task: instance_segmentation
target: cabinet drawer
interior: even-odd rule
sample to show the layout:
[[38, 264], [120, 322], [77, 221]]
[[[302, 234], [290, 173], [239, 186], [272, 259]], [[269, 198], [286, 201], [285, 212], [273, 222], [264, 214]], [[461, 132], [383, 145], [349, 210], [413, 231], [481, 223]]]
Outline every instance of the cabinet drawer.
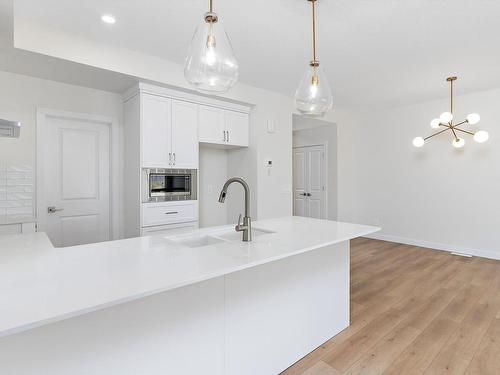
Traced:
[[142, 204], [142, 226], [145, 227], [164, 224], [192, 221], [196, 221], [198, 218], [198, 205], [197, 201], [192, 201], [188, 202], [176, 202], [148, 203]]
[[187, 233], [194, 230], [198, 228], [198, 222], [188, 222], [186, 223], [174, 224], [155, 226], [142, 228], [141, 233], [142, 236], [167, 235], [169, 236], [178, 234]]

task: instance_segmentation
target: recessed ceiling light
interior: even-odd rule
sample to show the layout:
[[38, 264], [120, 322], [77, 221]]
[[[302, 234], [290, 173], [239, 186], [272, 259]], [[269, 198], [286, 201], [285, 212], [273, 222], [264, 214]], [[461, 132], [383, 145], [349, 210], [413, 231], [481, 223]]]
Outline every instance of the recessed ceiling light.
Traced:
[[116, 22], [116, 20], [114, 16], [110, 15], [102, 15], [101, 19], [104, 23], [111, 24], [115, 24]]

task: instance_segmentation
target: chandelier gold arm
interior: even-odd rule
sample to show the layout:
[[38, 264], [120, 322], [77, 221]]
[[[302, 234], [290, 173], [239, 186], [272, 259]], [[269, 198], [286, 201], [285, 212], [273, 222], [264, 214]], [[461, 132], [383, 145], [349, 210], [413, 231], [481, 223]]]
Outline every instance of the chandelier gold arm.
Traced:
[[442, 130], [431, 135], [424, 138], [422, 139], [426, 140], [438, 135], [447, 131], [451, 128], [447, 127], [446, 129]]
[[448, 127], [450, 128], [453, 133], [453, 134], [456, 140], [457, 138], [458, 140], [458, 137], [453, 126]]
[[456, 128], [455, 129], [455, 130], [465, 133], [466, 133], [473, 136], [476, 134], [473, 133], [462, 129]]
[[469, 122], [467, 121], [469, 120], [465, 120], [457, 124], [456, 124], [452, 126], [456, 128], [458, 126], [462, 125]]

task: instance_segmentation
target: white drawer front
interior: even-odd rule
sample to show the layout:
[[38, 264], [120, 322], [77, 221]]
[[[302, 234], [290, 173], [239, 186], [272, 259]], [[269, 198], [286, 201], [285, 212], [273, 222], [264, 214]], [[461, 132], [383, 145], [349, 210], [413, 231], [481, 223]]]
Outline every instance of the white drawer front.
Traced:
[[174, 235], [178, 234], [187, 233], [198, 228], [198, 222], [186, 222], [188, 223], [175, 224], [155, 226], [142, 228], [142, 236], [166, 235]]
[[144, 227], [165, 224], [192, 221], [196, 221], [198, 218], [198, 207], [197, 202], [192, 202], [170, 203], [166, 204], [142, 204], [142, 220], [143, 218], [142, 226]]

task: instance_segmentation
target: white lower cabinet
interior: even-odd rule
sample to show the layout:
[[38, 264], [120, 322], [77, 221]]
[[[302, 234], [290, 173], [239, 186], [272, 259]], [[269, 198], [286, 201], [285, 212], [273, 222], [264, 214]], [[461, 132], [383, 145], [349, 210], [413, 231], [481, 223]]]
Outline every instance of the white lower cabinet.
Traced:
[[194, 221], [198, 221], [198, 201], [177, 201], [173, 202], [146, 203], [142, 204], [142, 223], [141, 227], [146, 227], [166, 224], [170, 224]]
[[142, 228], [141, 232], [141, 236], [166, 235], [174, 235], [178, 234], [187, 233], [194, 230], [198, 228], [198, 222], [197, 221], [193, 222], [189, 222], [173, 224], [155, 226]]

